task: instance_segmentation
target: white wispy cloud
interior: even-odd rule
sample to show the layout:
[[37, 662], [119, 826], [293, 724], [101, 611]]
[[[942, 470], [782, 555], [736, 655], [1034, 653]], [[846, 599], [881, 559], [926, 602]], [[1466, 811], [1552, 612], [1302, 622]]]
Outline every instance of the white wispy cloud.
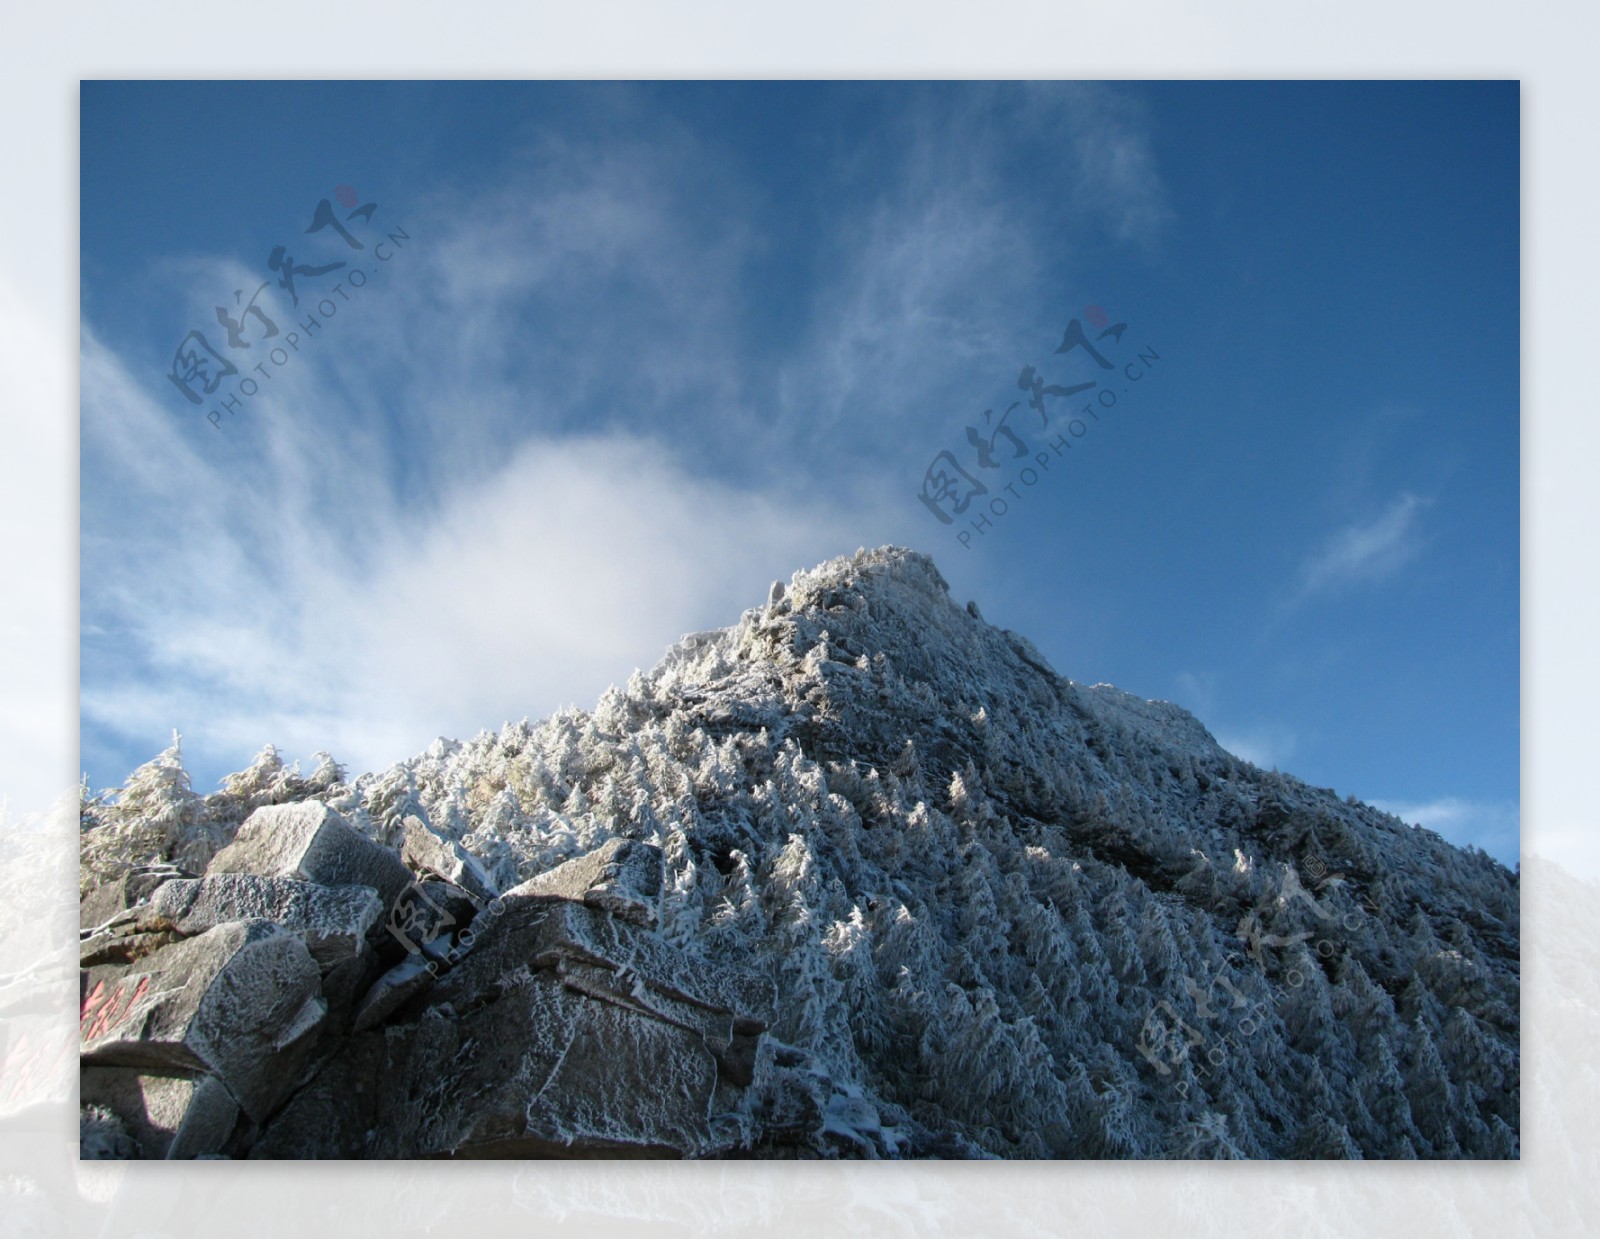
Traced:
[[1278, 769], [1296, 752], [1299, 742], [1297, 732], [1285, 725], [1272, 721], [1241, 722], [1237, 717], [1230, 718], [1225, 711], [1222, 689], [1222, 678], [1214, 671], [1179, 671], [1174, 678], [1177, 689], [1176, 703], [1193, 713], [1212, 733], [1222, 748], [1240, 758], [1264, 769]]
[[1225, 750], [1244, 760], [1264, 769], [1278, 769], [1295, 753], [1298, 746], [1298, 737], [1293, 730], [1283, 726], [1268, 724], [1235, 730], [1223, 728], [1214, 732], [1219, 745]]
[[[871, 436], [875, 452], [909, 458], [932, 456], [926, 435], [980, 416], [985, 405], [1017, 397], [1015, 381], [1023, 362], [1048, 367], [1068, 315], [1079, 311], [1082, 290], [1060, 275], [1060, 266], [1098, 230], [1152, 244], [1170, 213], [1142, 119], [1130, 97], [1112, 87], [1038, 82], [1021, 89], [975, 87], [957, 99], [931, 100], [906, 118], [904, 139], [878, 198], [851, 218], [841, 218], [829, 248], [838, 276], [816, 293], [807, 333], [780, 374], [781, 406], [790, 425], [849, 426]], [[1039, 150], [1058, 151], [1074, 199], [1043, 210], [1038, 202], [1003, 192], [1007, 160], [1036, 156]]]
[[1299, 575], [1299, 598], [1337, 592], [1356, 585], [1386, 579], [1415, 559], [1423, 543], [1419, 516], [1430, 500], [1403, 492], [1378, 517], [1344, 526], [1302, 564]]
[[1371, 802], [1375, 807], [1408, 823], [1430, 829], [1459, 846], [1473, 845], [1501, 857], [1516, 857], [1520, 835], [1520, 809], [1516, 801], [1504, 800], [1476, 800], [1453, 796], [1447, 796], [1424, 802], [1377, 800]]
[[[379, 485], [348, 452], [322, 460], [323, 469], [353, 482], [343, 499], [291, 476], [241, 488], [219, 463], [185, 448], [165, 408], [115, 381], [121, 366], [87, 338], [83, 389], [93, 435], [115, 445], [130, 485], [172, 495], [169, 511], [138, 537], [115, 537], [102, 521], [86, 539], [85, 561], [96, 603], [139, 654], [129, 667], [101, 663], [81, 693], [84, 718], [129, 735], [161, 735], [177, 724], [196, 763], [234, 766], [269, 739], [297, 756], [326, 748], [363, 770], [416, 752], [437, 734], [461, 735], [568, 703], [590, 704], [601, 688], [652, 662], [677, 634], [726, 621], [762, 597], [775, 566], [797, 567], [854, 547], [855, 520], [781, 496], [698, 475], [661, 442], [631, 434], [529, 438], [482, 476], [440, 481], [431, 500], [410, 508], [406, 491]], [[270, 406], [262, 418], [293, 413]]]
[[1181, 671], [1174, 678], [1179, 691], [1175, 702], [1200, 717], [1202, 721], [1213, 712], [1217, 701], [1218, 676], [1214, 673]]
[[1077, 161], [1074, 201], [1075, 210], [1097, 213], [1117, 239], [1151, 247], [1174, 218], [1150, 139], [1150, 127], [1141, 101], [1129, 93], [1087, 83], [1035, 84], [1034, 99], [1057, 116]]

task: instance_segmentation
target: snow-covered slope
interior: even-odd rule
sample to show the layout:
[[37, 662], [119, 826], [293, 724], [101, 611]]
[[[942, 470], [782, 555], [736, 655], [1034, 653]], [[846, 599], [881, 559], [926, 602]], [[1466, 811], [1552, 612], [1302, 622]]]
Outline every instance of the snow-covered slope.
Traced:
[[214, 797], [194, 797], [172, 752], [141, 770], [120, 799], [85, 805], [85, 885], [157, 854], [197, 870], [258, 804], [323, 799], [376, 842], [399, 847], [408, 815], [463, 844], [502, 891], [619, 836], [658, 845], [666, 857], [659, 934], [690, 957], [766, 974], [778, 995], [769, 1038], [803, 1052], [834, 1085], [815, 1153], [1027, 1157], [1515, 1157], [1518, 1145], [1518, 877], [1496, 862], [1371, 808], [1233, 758], [1182, 708], [1060, 678], [1031, 644], [954, 603], [933, 562], [916, 552], [884, 547], [802, 571], [730, 628], [689, 636], [593, 709], [434, 745], [412, 762], [349, 782], [330, 761], [305, 781], [281, 769], [271, 751]]

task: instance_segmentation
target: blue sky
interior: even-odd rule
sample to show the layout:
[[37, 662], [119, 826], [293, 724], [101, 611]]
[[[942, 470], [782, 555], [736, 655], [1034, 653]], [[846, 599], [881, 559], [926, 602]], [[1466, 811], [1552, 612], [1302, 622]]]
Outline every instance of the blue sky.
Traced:
[[[1033, 639], [1063, 674], [1185, 704], [1235, 753], [1382, 805], [1511, 862], [1518, 853], [1519, 108], [1517, 83], [124, 83], [82, 87], [82, 764], [94, 787], [114, 786], [180, 729], [195, 787], [206, 791], [268, 741], [302, 761], [324, 748], [356, 770], [386, 767], [430, 742], [594, 699], [685, 631], [731, 622], [778, 577], [858, 546], [897, 542], [932, 553], [958, 596]], [[1009, 418], [1029, 454], [982, 469], [964, 431], [1020, 400], [1024, 364], [1052, 385], [1098, 387]], [[196, 407], [166, 377], [189, 330], [247, 364]], [[927, 468], [945, 450], [991, 490], [946, 526], [918, 498]], [[242, 318], [248, 350], [227, 350], [215, 307], [259, 296], [280, 337]], [[1099, 311], [1126, 330], [1100, 343], [1114, 369], [1056, 350], [1074, 318], [1095, 337]], [[219, 402], [292, 331], [302, 346], [229, 413]], [[267, 265], [277, 244], [306, 266], [347, 261], [335, 274], [297, 278], [298, 308]], [[324, 198], [364, 248], [306, 229]], [[1074, 407], [1114, 389], [1117, 402], [1070, 433]], [[1004, 496], [1006, 513], [961, 544], [983, 504]], [[1051, 465], [1028, 486], [1018, 471], [1042, 451]], [[376, 211], [348, 221], [339, 186]], [[1153, 352], [1135, 383], [1121, 367]]]

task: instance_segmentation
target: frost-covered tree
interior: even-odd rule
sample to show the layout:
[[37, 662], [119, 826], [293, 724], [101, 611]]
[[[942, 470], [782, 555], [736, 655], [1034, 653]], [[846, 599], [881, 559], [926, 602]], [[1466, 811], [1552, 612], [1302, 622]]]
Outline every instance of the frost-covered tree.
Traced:
[[174, 731], [171, 745], [158, 756], [135, 770], [118, 792], [105, 794], [85, 817], [81, 851], [81, 890], [142, 864], [173, 860], [200, 860], [202, 865], [207, 856], [203, 831], [206, 817], [204, 802], [192, 790], [182, 762], [181, 737]]

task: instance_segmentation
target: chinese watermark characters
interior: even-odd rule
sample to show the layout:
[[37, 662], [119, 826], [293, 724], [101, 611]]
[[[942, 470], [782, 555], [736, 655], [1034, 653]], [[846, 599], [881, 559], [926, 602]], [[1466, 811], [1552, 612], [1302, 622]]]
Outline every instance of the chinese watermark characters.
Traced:
[[411, 239], [406, 229], [396, 226], [369, 245], [351, 231], [350, 224], [370, 230], [378, 204], [362, 203], [354, 188], [340, 184], [333, 194], [345, 212], [343, 219], [327, 197], [317, 202], [304, 235], [326, 234], [312, 244], [325, 247], [331, 235], [343, 243], [345, 257], [335, 261], [301, 260], [283, 243], [270, 248], [265, 267], [274, 278], [265, 279], [251, 291], [234, 289], [231, 304], [214, 307], [218, 329], [210, 336], [198, 329], [190, 330], [177, 345], [167, 378], [192, 406], [213, 405], [204, 416], [218, 430], [225, 412], [232, 417], [317, 336], [358, 290], [364, 289]]
[[1036, 364], [1023, 364], [1014, 384], [1019, 393], [997, 417], [994, 407], [983, 409], [981, 422], [964, 427], [968, 450], [961, 456], [947, 448], [937, 454], [925, 472], [917, 498], [942, 525], [952, 527], [960, 544], [970, 552], [974, 536], [984, 537], [1023, 494], [1017, 487], [1030, 488], [1108, 411], [1160, 361], [1160, 353], [1148, 345], [1119, 367], [1113, 355], [1121, 352], [1128, 323], [1113, 321], [1103, 308], [1092, 304], [1069, 323], [1054, 354], [1064, 358], [1047, 377]]

